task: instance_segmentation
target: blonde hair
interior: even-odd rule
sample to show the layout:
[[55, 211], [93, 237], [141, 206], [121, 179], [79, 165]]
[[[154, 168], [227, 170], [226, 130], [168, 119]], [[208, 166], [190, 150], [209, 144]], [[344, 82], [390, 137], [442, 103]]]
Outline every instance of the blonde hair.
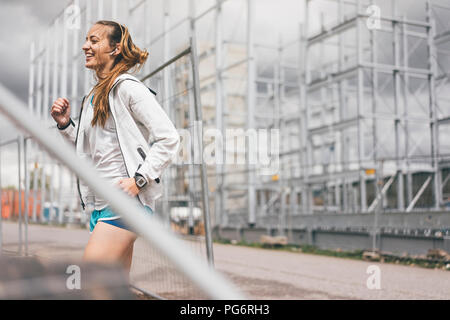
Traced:
[[148, 54], [147, 50], [142, 50], [133, 43], [132, 39], [127, 27], [113, 21], [101, 20], [94, 23], [99, 25], [110, 26], [112, 28], [108, 35], [110, 46], [115, 48], [117, 43], [120, 43], [121, 47], [121, 53], [116, 56], [115, 60], [110, 72], [108, 72], [104, 78], [99, 79], [95, 75], [97, 83], [92, 90], [94, 93], [93, 105], [95, 106], [93, 118], [90, 125], [95, 126], [98, 122], [103, 128], [109, 115], [109, 100], [108, 95], [116, 79], [119, 75], [129, 71], [136, 72], [140, 70], [148, 58]]

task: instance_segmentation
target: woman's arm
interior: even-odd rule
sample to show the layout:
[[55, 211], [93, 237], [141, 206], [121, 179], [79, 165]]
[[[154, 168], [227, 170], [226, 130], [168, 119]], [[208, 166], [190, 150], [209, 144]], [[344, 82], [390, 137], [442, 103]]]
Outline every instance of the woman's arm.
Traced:
[[58, 124], [57, 127], [58, 128], [60, 133], [70, 142], [74, 144], [75, 144], [77, 129], [77, 125], [71, 118], [70, 121], [67, 127], [60, 128]]

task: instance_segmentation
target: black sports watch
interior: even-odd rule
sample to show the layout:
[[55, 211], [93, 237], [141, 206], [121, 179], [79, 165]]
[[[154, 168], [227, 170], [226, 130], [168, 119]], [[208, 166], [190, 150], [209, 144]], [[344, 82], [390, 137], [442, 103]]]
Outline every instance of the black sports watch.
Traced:
[[139, 173], [135, 173], [134, 179], [135, 179], [136, 184], [139, 189], [142, 189], [147, 183], [146, 179], [141, 175]]

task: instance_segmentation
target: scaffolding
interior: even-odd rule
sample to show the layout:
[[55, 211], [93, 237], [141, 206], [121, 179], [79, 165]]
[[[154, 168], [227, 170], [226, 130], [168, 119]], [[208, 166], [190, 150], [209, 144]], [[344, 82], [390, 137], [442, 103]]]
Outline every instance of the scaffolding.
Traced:
[[[442, 181], [442, 172], [448, 168], [448, 154], [441, 151], [439, 134], [446, 131], [440, 127], [448, 123], [449, 108], [447, 91], [443, 88], [448, 85], [448, 60], [435, 55], [449, 53], [441, 47], [448, 43], [448, 25], [442, 25], [440, 30], [436, 31], [437, 12], [446, 7], [430, 1], [414, 4], [425, 13], [422, 20], [409, 18], [403, 1], [403, 11], [398, 10], [402, 1], [331, 1], [311, 0], [306, 3], [304, 19], [300, 28], [298, 77], [300, 89], [300, 101], [295, 118], [285, 106], [290, 103], [284, 96], [287, 92], [286, 80], [283, 76], [283, 66], [274, 73], [274, 82], [278, 92], [273, 94], [274, 125], [280, 123], [282, 141], [289, 145], [289, 135], [298, 133], [299, 147], [281, 147], [282, 167], [279, 182], [266, 184], [280, 187], [274, 193], [280, 204], [275, 218], [262, 219], [262, 226], [278, 226], [280, 230], [293, 227], [289, 223], [291, 215], [321, 213], [369, 213], [376, 210], [410, 212], [421, 200], [421, 207], [438, 210], [443, 206], [443, 189], [448, 180], [448, 176]], [[261, 208], [268, 207], [262, 194]], [[379, 25], [369, 25], [376, 18]], [[282, 53], [286, 46], [280, 46], [278, 50]], [[282, 111], [277, 112], [280, 103]]]
[[[78, 102], [92, 84], [88, 71], [81, 72], [81, 43], [89, 26], [96, 20], [106, 18], [116, 19], [128, 25], [138, 44], [149, 50], [151, 59], [142, 72], [145, 74], [179, 52], [184, 47], [193, 23], [197, 26], [199, 67], [203, 118], [203, 133], [214, 127], [226, 138], [228, 129], [279, 129], [279, 173], [264, 176], [257, 165], [251, 163], [247, 146], [251, 142], [245, 131], [235, 140], [245, 137], [247, 143], [239, 150], [216, 149], [215, 157], [236, 157], [233, 164], [217, 162], [207, 168], [213, 226], [275, 228], [281, 233], [294, 227], [294, 217], [319, 213], [338, 214], [385, 212], [410, 212], [416, 210], [443, 210], [450, 193], [450, 145], [447, 130], [450, 124], [450, 27], [448, 21], [450, 9], [443, 1], [415, 1], [413, 7], [408, 0], [391, 1], [309, 0], [291, 17], [298, 26], [298, 36], [287, 40], [280, 34], [278, 43], [259, 43], [256, 39], [255, 20], [267, 18], [255, 14], [262, 3], [252, 0], [216, 0], [183, 2], [179, 10], [173, 10], [171, 1], [72, 1], [80, 9], [82, 30], [62, 28], [67, 11], [56, 18], [48, 34], [31, 47], [29, 108], [46, 120], [50, 101], [58, 95], [67, 95]], [[192, 85], [185, 62], [180, 61], [160, 75], [144, 83], [171, 99], [163, 99], [162, 104], [179, 129], [193, 130], [193, 124], [185, 121], [192, 95], [184, 94]], [[191, 212], [200, 200], [201, 184], [193, 166], [173, 166], [166, 174], [177, 188], [165, 191], [164, 205], [188, 200]], [[225, 21], [231, 19], [231, 8], [237, 8], [240, 16], [233, 17], [239, 36], [225, 29]], [[49, 159], [36, 158], [35, 162], [48, 163]], [[236, 137], [221, 141], [228, 146]], [[50, 163], [53, 177], [58, 166]], [[203, 143], [211, 142], [212, 137], [203, 137]], [[180, 12], [188, 12], [188, 16], [180, 16]], [[55, 195], [49, 194], [53, 204]]]

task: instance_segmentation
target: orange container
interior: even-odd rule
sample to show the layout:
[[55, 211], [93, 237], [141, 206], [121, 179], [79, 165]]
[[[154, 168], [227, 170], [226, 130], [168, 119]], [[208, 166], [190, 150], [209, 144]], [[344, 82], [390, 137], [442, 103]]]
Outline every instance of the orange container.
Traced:
[[[1, 214], [3, 218], [7, 219], [12, 217], [19, 218], [19, 192], [12, 190], [5, 190], [1, 192], [2, 210]], [[28, 213], [28, 217], [32, 217], [33, 208], [34, 202], [34, 198], [32, 194], [29, 194], [28, 201], [28, 210], [25, 210], [25, 193], [23, 190], [21, 193], [21, 207], [23, 215], [26, 211]], [[36, 195], [36, 199], [37, 203], [36, 208], [36, 216], [39, 217], [41, 209], [41, 195], [39, 190]]]
[[1, 204], [2, 210], [1, 214], [2, 218], [7, 219], [11, 216], [11, 209], [10, 193], [6, 190], [1, 192]]

